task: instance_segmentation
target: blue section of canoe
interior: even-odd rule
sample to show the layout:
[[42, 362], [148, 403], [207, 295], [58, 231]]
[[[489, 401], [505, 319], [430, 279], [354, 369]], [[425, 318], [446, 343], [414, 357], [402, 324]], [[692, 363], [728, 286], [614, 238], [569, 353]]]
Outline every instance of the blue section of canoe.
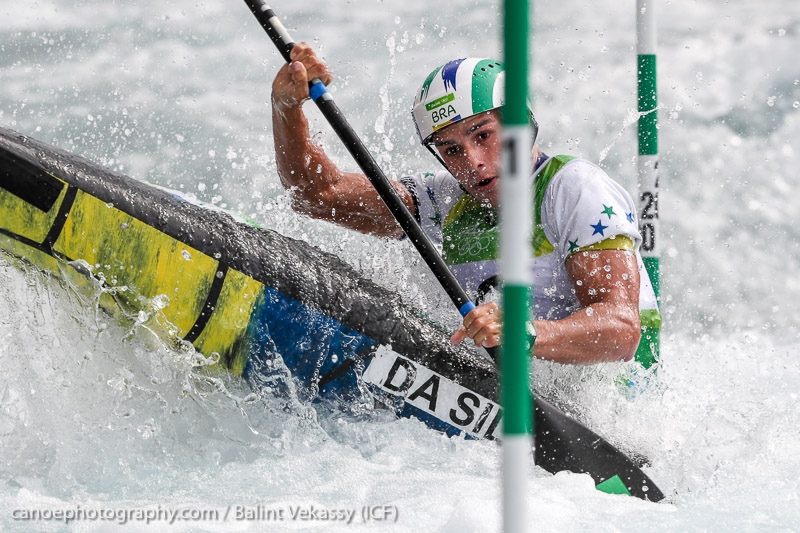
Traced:
[[[245, 378], [257, 383], [276, 371], [275, 365], [268, 365], [264, 363], [282, 360], [286, 367], [302, 386], [308, 387], [349, 359], [377, 344], [374, 340], [344, 325], [321, 312], [268, 287], [256, 306], [248, 333], [251, 345], [250, 359], [245, 370]], [[349, 401], [364, 394], [364, 389], [359, 387], [355, 370], [351, 368], [326, 384], [318, 393], [318, 398], [330, 398]], [[398, 416], [417, 418], [430, 427], [451, 436], [461, 434], [461, 430], [404, 401]]]
[[[353, 359], [360, 352], [368, 350], [376, 341], [342, 324], [319, 311], [291, 298], [270, 287], [266, 287], [254, 310], [249, 327], [250, 356], [244, 377], [258, 382], [259, 377], [253, 373], [272, 372], [275, 365], [264, 364], [281, 359], [294, 378], [303, 386], [308, 387], [349, 359]], [[360, 394], [355, 371], [350, 369], [328, 383], [318, 394], [322, 398], [331, 397], [349, 400]]]

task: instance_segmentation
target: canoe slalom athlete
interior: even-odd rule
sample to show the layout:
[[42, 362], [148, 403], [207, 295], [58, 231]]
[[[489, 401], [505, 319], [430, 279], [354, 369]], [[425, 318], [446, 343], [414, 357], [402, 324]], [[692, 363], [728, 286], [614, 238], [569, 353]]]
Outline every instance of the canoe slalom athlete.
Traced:
[[[534, 283], [532, 314], [536, 338], [530, 352], [536, 357], [570, 365], [653, 358], [653, 348], [641, 335], [643, 325], [657, 330], [661, 323], [656, 298], [638, 251], [641, 242], [635, 207], [630, 195], [599, 167], [583, 159], [561, 155], [550, 158], [534, 145], [532, 176], [534, 220], [531, 267]], [[464, 317], [463, 324], [452, 337], [454, 344], [471, 337], [476, 345], [489, 348], [501, 344], [502, 310], [491, 297], [499, 279], [499, 220], [501, 123], [504, 71], [502, 63], [482, 57], [453, 60], [431, 71], [415, 95], [411, 113], [421, 142], [445, 168], [402, 178], [391, 183], [431, 240], [441, 246], [443, 258], [469, 295], [476, 300], [477, 307]], [[341, 170], [313, 140], [302, 105], [309, 99], [308, 79], [318, 78], [328, 85], [332, 80], [332, 73], [309, 45], [300, 42], [291, 52], [291, 62], [280, 69], [272, 84], [273, 131], [278, 172], [283, 185], [291, 194], [293, 208], [300, 213], [370, 235], [387, 238], [403, 238], [403, 232], [365, 175]]]

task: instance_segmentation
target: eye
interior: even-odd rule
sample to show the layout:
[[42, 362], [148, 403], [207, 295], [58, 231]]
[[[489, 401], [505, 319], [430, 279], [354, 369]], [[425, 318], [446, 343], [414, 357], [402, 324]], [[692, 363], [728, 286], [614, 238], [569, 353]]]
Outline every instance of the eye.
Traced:
[[443, 154], [447, 156], [453, 156], [457, 155], [461, 152], [461, 148], [462, 147], [458, 146], [453, 145], [455, 146], [448, 146], [443, 149]]
[[486, 140], [490, 138], [491, 134], [491, 132], [487, 131], [479, 131], [476, 137], [480, 140]]

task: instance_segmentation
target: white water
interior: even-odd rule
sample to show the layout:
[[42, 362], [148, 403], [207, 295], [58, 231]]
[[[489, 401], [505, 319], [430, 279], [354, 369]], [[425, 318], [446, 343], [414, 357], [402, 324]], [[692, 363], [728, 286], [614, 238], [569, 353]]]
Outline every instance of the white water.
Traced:
[[[650, 475], [670, 497], [669, 503], [655, 504], [595, 492], [587, 475], [550, 475], [530, 466], [528, 500], [536, 531], [791, 531], [800, 527], [799, 307], [800, 233], [794, 199], [800, 192], [796, 171], [800, 147], [800, 5], [792, 0], [707, 2], [677, 0], [659, 2], [659, 74], [662, 225], [666, 246], [662, 261], [665, 326], [662, 367], [651, 387], [629, 400], [611, 384], [619, 369], [611, 365], [579, 370], [537, 364], [537, 383], [619, 447], [651, 457]], [[238, 380], [209, 381], [192, 371], [192, 355], [166, 349], [142, 325], [120, 325], [96, 310], [94, 290], [63, 285], [0, 255], [0, 530], [114, 530], [115, 521], [29, 522], [14, 520], [14, 509], [231, 510], [229, 521], [177, 522], [174, 531], [350, 530], [351, 526], [292, 520], [289, 512], [299, 506], [348, 510], [387, 505], [400, 514], [391, 531], [496, 531], [500, 529], [499, 449], [490, 443], [449, 440], [409, 420], [343, 418], [288, 400], [253, 399]], [[281, 60], [242, 2], [72, 1], [0, 2], [0, 123], [144, 180], [168, 186], [250, 216], [269, 227], [337, 253], [363, 271], [452, 323], [449, 308], [406, 244], [383, 244], [292, 215], [275, 176], [268, 101], [270, 81]], [[316, 42], [338, 76], [332, 91], [342, 109], [390, 174], [433, 168], [435, 163], [415, 146], [408, 110], [412, 90], [432, 67], [458, 55], [498, 55], [497, 4], [454, 0], [434, 6], [421, 0], [324, 2], [298, 1], [274, 6], [296, 38]], [[574, 153], [598, 161], [633, 192], [636, 182], [634, 1], [562, 2], [543, 0], [535, 3], [533, 90], [542, 146], [549, 153]], [[319, 116], [310, 108], [319, 137], [344, 167], [355, 168]], [[283, 522], [235, 521], [236, 506], [255, 506], [287, 517]], [[163, 522], [120, 525], [119, 530], [154, 531], [167, 528]]]

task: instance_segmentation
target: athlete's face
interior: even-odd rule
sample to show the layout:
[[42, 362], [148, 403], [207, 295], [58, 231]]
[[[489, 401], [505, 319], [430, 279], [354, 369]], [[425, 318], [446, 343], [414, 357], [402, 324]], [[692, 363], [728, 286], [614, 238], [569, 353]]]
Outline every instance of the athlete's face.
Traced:
[[434, 134], [432, 142], [448, 169], [464, 188], [468, 192], [482, 203], [485, 203], [497, 208], [499, 204], [500, 187], [499, 178], [500, 173], [499, 166], [501, 151], [501, 125], [497, 110], [492, 110], [457, 122]]

